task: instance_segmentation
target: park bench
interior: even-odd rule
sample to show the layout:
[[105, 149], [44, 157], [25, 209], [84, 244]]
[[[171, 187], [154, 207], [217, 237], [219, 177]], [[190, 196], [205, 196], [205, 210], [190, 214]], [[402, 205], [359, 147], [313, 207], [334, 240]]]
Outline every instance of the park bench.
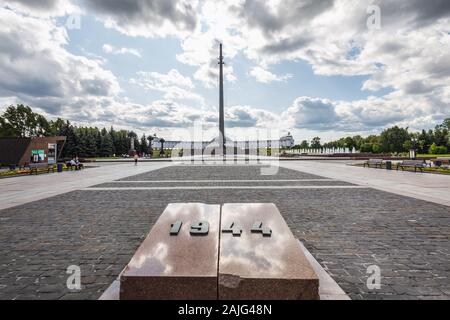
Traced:
[[408, 168], [414, 168], [415, 173], [418, 170], [416, 169], [420, 169], [420, 171], [423, 171], [424, 164], [425, 164], [424, 160], [403, 160], [403, 161], [397, 164], [397, 171], [400, 167], [402, 170], [403, 171], [405, 167]]
[[383, 159], [371, 159], [367, 160], [364, 164], [364, 167], [366, 167], [366, 164], [370, 169], [370, 165], [376, 166], [375, 167], [375, 168], [379, 166], [381, 169], [382, 167]]
[[81, 164], [75, 165], [73, 165], [69, 162], [67, 162], [66, 165], [67, 170], [79, 170], [84, 169], [84, 165], [80, 163]]
[[438, 157], [432, 162], [439, 163], [439, 166], [443, 164], [447, 164], [446, 165], [450, 164], [450, 157]]
[[437, 167], [441, 167], [443, 165], [449, 165], [450, 163], [450, 157], [438, 157], [435, 159], [431, 159], [430, 161]]
[[46, 169], [48, 174], [52, 169], [52, 172], [55, 172], [55, 167], [54, 165], [50, 165], [46, 163], [33, 163], [29, 165], [30, 170], [30, 174], [34, 174], [32, 173], [35, 172], [37, 176], [39, 170], [44, 170]]

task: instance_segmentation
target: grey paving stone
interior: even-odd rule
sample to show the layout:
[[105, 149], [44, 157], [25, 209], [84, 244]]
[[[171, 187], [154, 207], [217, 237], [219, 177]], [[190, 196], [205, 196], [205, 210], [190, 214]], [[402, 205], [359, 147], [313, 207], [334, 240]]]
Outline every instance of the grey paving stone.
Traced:
[[[238, 202], [272, 202], [276, 204], [294, 233], [322, 265], [353, 299], [408, 299], [449, 298], [450, 276], [450, 207], [370, 189], [345, 189], [245, 190], [137, 190], [75, 191], [0, 211], [0, 215], [3, 219], [0, 225], [0, 299], [26, 298], [35, 295], [35, 299], [97, 299], [127, 263], [166, 205], [171, 202], [198, 202], [215, 203]], [[252, 179], [259, 168], [241, 166], [237, 168], [208, 167], [203, 172], [198, 166], [188, 169], [184, 166], [139, 175], [128, 180], [233, 179]], [[65, 285], [68, 276], [65, 271], [72, 264], [81, 266], [83, 289], [79, 292], [69, 292]], [[374, 264], [381, 268], [381, 290], [370, 290], [366, 288], [367, 267]], [[319, 177], [284, 169], [277, 175], [266, 179], [315, 179]]]
[[226, 182], [227, 181], [205, 182], [193, 182], [185, 183], [175, 182], [153, 183], [149, 182], [141, 183], [131, 183], [133, 182], [128, 183], [124, 182], [118, 183], [105, 183], [93, 186], [93, 188], [118, 188], [141, 187], [168, 187], [191, 186], [215, 186], [213, 187], [222, 186], [269, 186], [267, 185], [274, 186], [350, 186], [355, 185], [350, 183], [339, 181], [330, 181], [326, 180], [322, 181], [318, 180], [314, 181], [271, 181], [265, 178], [264, 181]]
[[277, 175], [262, 175], [261, 168], [264, 166], [244, 165], [227, 165], [223, 166], [213, 165], [205, 165], [201, 166], [197, 165], [186, 165], [184, 166], [174, 166], [168, 167], [158, 170], [121, 179], [119, 181], [167, 180], [230, 180], [249, 179], [262, 180], [285, 179], [318, 179], [323, 178], [316, 175], [290, 170], [279, 166]]

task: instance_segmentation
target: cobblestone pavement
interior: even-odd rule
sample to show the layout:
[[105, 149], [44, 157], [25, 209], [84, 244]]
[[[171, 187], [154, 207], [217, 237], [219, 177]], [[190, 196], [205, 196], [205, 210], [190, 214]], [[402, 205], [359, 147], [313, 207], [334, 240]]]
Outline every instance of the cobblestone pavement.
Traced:
[[[237, 202], [274, 202], [297, 237], [302, 240], [313, 255], [346, 292], [354, 299], [450, 299], [450, 207], [370, 189], [359, 189], [314, 189], [262, 190], [258, 189], [232, 190], [89, 190], [72, 192], [0, 211], [0, 299], [97, 299], [122, 270], [168, 203], [173, 202], [197, 202], [214, 203]], [[151, 175], [161, 180], [181, 180], [208, 179], [200, 167], [172, 167], [177, 173], [176, 177], [166, 169], [127, 178], [131, 181], [151, 179]], [[212, 173], [210, 179], [220, 177], [228, 179], [254, 179], [255, 167], [248, 167], [248, 173], [242, 168], [204, 167]], [[82, 274], [82, 291], [70, 292], [66, 287], [66, 270], [69, 265], [80, 265]], [[378, 265], [381, 269], [381, 290], [369, 290], [366, 285], [368, 265]], [[315, 179], [319, 177], [285, 169], [270, 179]]]
[[151, 183], [152, 182], [134, 183], [129, 182], [111, 183], [106, 183], [92, 186], [96, 188], [119, 188], [142, 187], [159, 187], [196, 186], [202, 187], [209, 186], [257, 186], [305, 186], [356, 186], [353, 184], [340, 181], [331, 181], [323, 179], [324, 180], [319, 180], [309, 181], [311, 180], [301, 181], [293, 180], [288, 182], [286, 181], [272, 181], [268, 180], [260, 181], [250, 181], [240, 182], [236, 181], [230, 182], [226, 182], [225, 180], [213, 182], [190, 182], [185, 183], [181, 181], [177, 182]]
[[247, 179], [263, 180], [284, 179], [313, 179], [324, 178], [319, 176], [279, 167], [276, 175], [262, 175], [261, 172], [262, 168], [268, 169], [270, 166], [240, 165], [234, 165], [230, 164], [225, 166], [213, 165], [185, 165], [165, 167], [159, 170], [120, 179], [120, 181], [135, 181], [158, 180], [212, 180]]

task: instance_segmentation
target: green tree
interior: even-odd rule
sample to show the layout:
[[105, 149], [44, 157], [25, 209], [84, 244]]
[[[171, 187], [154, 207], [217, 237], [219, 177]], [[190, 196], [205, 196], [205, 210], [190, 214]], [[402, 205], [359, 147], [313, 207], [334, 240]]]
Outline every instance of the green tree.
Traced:
[[345, 137], [344, 140], [344, 147], [346, 147], [350, 149], [352, 149], [357, 146], [355, 140], [354, 141], [353, 137]]
[[57, 119], [53, 121], [53, 120], [49, 122], [49, 135], [54, 136], [60, 135], [60, 133], [63, 127], [65, 126], [66, 122], [61, 118], [57, 118]]
[[432, 142], [433, 138], [432, 131], [431, 134], [425, 130], [423, 130], [418, 134], [417, 138], [417, 142], [418, 152], [423, 154], [428, 152], [429, 149], [433, 141]]
[[108, 157], [112, 156], [114, 149], [113, 142], [111, 136], [108, 132], [105, 132], [101, 139], [101, 148], [99, 154], [100, 156], [104, 157]]
[[363, 143], [360, 147], [360, 152], [369, 153], [369, 152], [373, 152], [373, 144], [369, 143]]
[[154, 156], [153, 155], [153, 148], [152, 143], [154, 139], [154, 136], [150, 135], [148, 136], [150, 137], [147, 137], [148, 142], [149, 140], [148, 144], [149, 148], [148, 146], [150, 157]]
[[63, 150], [62, 156], [66, 158], [70, 158], [74, 156], [75, 156], [76, 150], [77, 139], [74, 128], [70, 123], [68, 120], [61, 128], [59, 134], [59, 135], [64, 136], [66, 137], [66, 141]]
[[102, 148], [102, 135], [100, 131], [101, 130], [97, 130], [95, 134], [96, 148], [96, 156], [100, 156], [100, 152]]
[[300, 145], [299, 144], [300, 149], [307, 149], [309, 148], [309, 144], [307, 140], [303, 140]]
[[442, 125], [437, 125], [434, 131], [434, 137], [433, 142], [437, 144], [436, 145], [440, 146], [444, 146], [447, 145], [448, 141], [449, 131], [446, 127]]
[[446, 146], [439, 146], [435, 144], [437, 143], [433, 143], [430, 147], [429, 152], [429, 154], [446, 154], [447, 152], [448, 151]]
[[0, 136], [7, 137], [42, 137], [50, 134], [50, 126], [45, 117], [37, 113], [34, 113], [30, 107], [19, 104], [15, 107], [13, 106], [9, 106], [0, 118]]
[[87, 157], [93, 157], [97, 156], [97, 149], [96, 140], [96, 136], [94, 135], [90, 132], [86, 133], [83, 138], [84, 156]]
[[141, 136], [140, 145], [140, 152], [146, 154], [149, 152], [149, 148], [147, 139], [144, 133], [142, 137]]
[[440, 129], [447, 129], [445, 130], [450, 131], [450, 118], [446, 118], [443, 122], [443, 123], [439, 125]]
[[117, 153], [116, 149], [116, 145], [118, 145], [118, 137], [117, 133], [111, 125], [109, 133], [111, 137], [113, 145], [113, 150], [112, 154], [116, 154]]
[[372, 146], [372, 152], [376, 154], [381, 153], [382, 149], [381, 150], [381, 145], [377, 143], [373, 143]]
[[160, 155], [164, 155], [165, 154], [164, 147], [165, 140], [164, 138], [160, 138], [159, 140], [161, 144]]
[[380, 140], [381, 150], [384, 152], [403, 152], [407, 151], [404, 146], [405, 141], [410, 141], [410, 136], [407, 129], [401, 128], [395, 125], [394, 127], [386, 129], [382, 132], [380, 136]]
[[353, 137], [353, 141], [354, 139], [355, 146], [354, 146], [356, 150], [360, 150], [360, 147], [363, 142], [364, 138], [362, 136], [358, 135], [357, 135]]
[[321, 141], [320, 137], [314, 137], [311, 142], [311, 148], [321, 148]]

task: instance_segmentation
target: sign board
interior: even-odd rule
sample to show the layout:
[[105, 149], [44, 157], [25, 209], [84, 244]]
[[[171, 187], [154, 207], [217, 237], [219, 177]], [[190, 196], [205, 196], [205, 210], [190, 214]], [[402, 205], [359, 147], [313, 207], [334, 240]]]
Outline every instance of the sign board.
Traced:
[[57, 161], [57, 144], [55, 143], [49, 143], [48, 146], [48, 163], [51, 164], [55, 164]]

